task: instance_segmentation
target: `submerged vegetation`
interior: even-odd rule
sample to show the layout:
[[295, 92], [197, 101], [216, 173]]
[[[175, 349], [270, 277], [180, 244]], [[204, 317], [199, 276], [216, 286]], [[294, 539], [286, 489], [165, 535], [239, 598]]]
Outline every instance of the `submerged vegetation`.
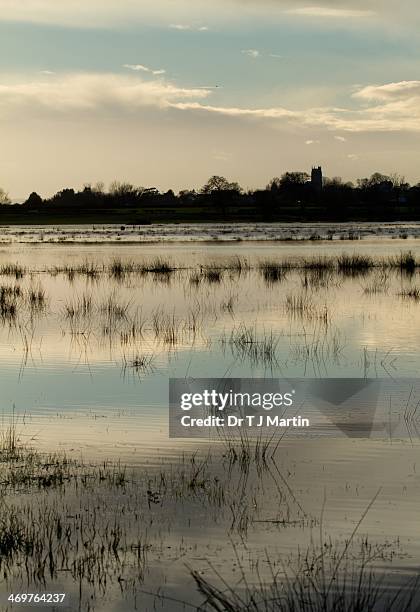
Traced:
[[406, 579], [404, 586], [393, 586], [392, 575], [384, 576], [372, 569], [376, 561], [386, 561], [392, 558], [393, 551], [397, 546], [374, 546], [366, 539], [356, 544], [352, 542], [334, 543], [330, 540], [311, 544], [307, 551], [300, 553], [296, 565], [292, 567], [268, 556], [263, 560], [269, 569], [271, 576], [267, 581], [257, 579], [256, 584], [250, 582], [242, 566], [239, 585], [230, 585], [218, 571], [210, 567], [214, 577], [212, 582], [195, 570], [190, 571], [204, 600], [201, 610], [235, 612], [363, 612], [369, 610], [377, 612], [410, 612], [416, 609], [416, 594], [418, 586], [418, 578]]
[[[391, 299], [397, 295], [415, 303], [419, 300], [416, 273], [420, 262], [410, 250], [397, 256], [375, 257], [352, 253], [252, 260], [244, 256], [222, 257], [208, 261], [178, 261], [162, 256], [134, 259], [115, 257], [108, 262], [85, 259], [32, 271], [17, 264], [3, 264], [3, 283], [0, 276], [0, 322], [24, 347], [25, 363], [34, 357], [33, 345], [37, 340], [37, 325], [58, 325], [60, 334], [69, 338], [86, 359], [94, 346], [111, 350], [113, 362], [122, 364], [122, 371], [153, 375], [157, 370], [155, 357], [165, 349], [173, 354], [188, 348], [219, 346], [225, 358], [230, 355], [236, 363], [245, 363], [250, 367], [279, 372], [285, 363], [312, 367], [313, 372], [327, 371], [329, 364], [339, 364], [344, 354], [346, 339], [335, 324], [335, 302], [329, 297], [345, 289], [346, 282], [366, 298]], [[63, 297], [46, 294], [52, 280], [64, 289]], [[274, 317], [259, 322], [260, 314], [268, 306]], [[10, 282], [9, 277], [19, 271], [24, 274]], [[250, 291], [252, 305], [248, 308], [246, 291]], [[154, 294], [162, 296], [162, 300], [149, 300]], [[266, 303], [258, 304], [263, 295]], [[390, 291], [397, 284], [398, 290]], [[153, 355], [153, 364], [148, 360]]]
[[[84, 259], [84, 254], [35, 269], [5, 263], [0, 278], [0, 332], [6, 350], [23, 360], [17, 376], [42, 380], [44, 362], [48, 366], [64, 360], [68, 372], [83, 385], [94, 385], [100, 376], [99, 392], [115, 394], [111, 422], [119, 437], [109, 434], [105, 408], [82, 406], [84, 416], [46, 411], [37, 430], [37, 396], [32, 424], [31, 406], [20, 406], [19, 416], [28, 408], [29, 437], [24, 417], [3, 418], [0, 439], [0, 582], [8, 591], [17, 585], [45, 590], [60, 587], [71, 595], [71, 609], [103, 610], [116, 599], [123, 610], [177, 610], [347, 612], [408, 610], [417, 606], [415, 581], [404, 586], [388, 574], [394, 560], [403, 555], [398, 538], [383, 542], [354, 530], [354, 515], [340, 523], [340, 533], [325, 534], [321, 509], [303, 502], [310, 493], [295, 479], [300, 467], [284, 437], [229, 435], [220, 430], [212, 443], [189, 440], [167, 454], [141, 456], [138, 448], [131, 445], [132, 406], [146, 406], [152, 422], [159, 419], [159, 406], [147, 406], [150, 388], [160, 387], [168, 372], [193, 378], [204, 371], [206, 375], [273, 377], [290, 376], [327, 377], [349, 367], [365, 377], [393, 374], [400, 354], [380, 345], [363, 345], [353, 330], [378, 315], [377, 302], [387, 310], [398, 304], [407, 317], [418, 310], [420, 260], [410, 251], [383, 258], [352, 254], [279, 257], [271, 251], [269, 256], [200, 258], [194, 255], [178, 259], [162, 255]], [[67, 452], [42, 452], [36, 443], [51, 419], [86, 419], [90, 430], [99, 431], [123, 453], [129, 448], [132, 468], [116, 460], [104, 462], [105, 443], [99, 460], [82, 459], [69, 443]], [[356, 500], [365, 490], [347, 483], [339, 483]], [[155, 443], [147, 425], [142, 433], [148, 453]], [[131, 384], [128, 403], [121, 395], [122, 384]], [[304, 466], [314, 463], [311, 455]]]
[[[294, 611], [345, 612], [413, 610], [417, 589], [417, 579], [407, 580], [404, 587], [384, 582], [385, 577], [374, 569], [379, 562], [389, 564], [402, 553], [397, 539], [375, 544], [358, 535], [361, 524], [374, 505], [377, 495], [371, 501], [344, 542], [335, 540], [324, 534], [323, 518], [310, 517], [303, 509], [277, 463], [276, 457], [279, 446], [272, 438], [251, 440], [246, 437], [220, 439], [221, 451], [184, 453], [175, 462], [129, 470], [118, 462], [88, 463], [58, 454], [44, 454], [22, 443], [14, 421], [2, 435], [0, 449], [0, 479], [4, 501], [0, 521], [0, 557], [1, 581], [8, 590], [22, 581], [32, 589], [52, 588], [60, 580], [63, 591], [72, 593], [72, 607], [82, 610], [100, 610], [117, 587], [118, 597], [126, 608], [154, 609], [157, 604], [173, 611], [174, 600], [163, 588], [147, 585], [156, 563], [165, 563], [163, 549], [185, 558], [184, 582], [189, 585], [189, 597], [178, 604], [198, 610], [233, 611]], [[221, 573], [214, 561], [202, 559], [208, 566], [208, 572], [190, 568], [194, 557], [175, 528], [177, 513], [182, 512], [182, 523], [191, 529], [204, 509], [207, 525], [222, 524], [231, 540], [239, 573], [233, 584], [228, 583], [231, 570]], [[276, 529], [291, 525], [307, 530], [312, 534], [305, 549], [299, 548], [294, 555], [280, 552], [280, 536], [271, 536], [277, 543], [261, 557], [245, 565], [248, 537], [266, 528], [265, 512], [276, 507], [276, 516], [270, 521]], [[275, 487], [266, 488], [273, 477]], [[267, 567], [262, 575], [260, 563]]]
[[[344, 275], [362, 273], [376, 269], [387, 271], [398, 270], [411, 273], [420, 267], [420, 262], [410, 250], [394, 256], [376, 258], [368, 255], [343, 253], [336, 256], [288, 257], [290, 258], [263, 260], [254, 265], [244, 257], [230, 257], [221, 262], [206, 263], [205, 265], [199, 263], [195, 266], [180, 265], [162, 257], [153, 258], [149, 261], [139, 262], [115, 258], [108, 264], [99, 264], [93, 261], [86, 260], [74, 265], [55, 265], [41, 270], [52, 275], [65, 274], [71, 281], [80, 275], [94, 280], [103, 275], [119, 280], [135, 275], [142, 276], [151, 275], [154, 280], [166, 279], [176, 273], [187, 272], [192, 283], [198, 283], [202, 280], [218, 284], [223, 278], [225, 273], [229, 273], [229, 278], [237, 278], [256, 269], [269, 284], [284, 280], [290, 271], [303, 271], [332, 272]], [[31, 271], [17, 264], [7, 263], [0, 266], [0, 276], [14, 276], [18, 281]]]

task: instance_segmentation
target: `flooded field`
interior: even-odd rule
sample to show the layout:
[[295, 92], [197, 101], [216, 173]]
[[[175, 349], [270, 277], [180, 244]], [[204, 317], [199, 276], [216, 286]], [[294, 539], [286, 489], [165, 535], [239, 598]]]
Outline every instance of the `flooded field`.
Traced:
[[148, 243], [163, 242], [167, 243], [192, 242], [272, 241], [329, 240], [358, 240], [365, 239], [382, 240], [387, 238], [394, 239], [418, 239], [420, 235], [420, 222], [394, 222], [384, 223], [364, 222], [342, 223], [259, 223], [188, 223], [141, 225], [98, 224], [90, 226], [84, 225], [49, 225], [5, 226], [1, 227], [0, 244], [31, 243], [107, 243], [111, 242], [132, 243]]
[[[199, 242], [139, 245], [21, 244], [17, 231], [0, 252], [0, 366], [2, 437], [0, 472], [3, 505], [0, 536], [1, 604], [8, 611], [7, 594], [14, 592], [68, 593], [60, 610], [391, 610], [418, 609], [419, 601], [410, 602], [419, 561], [418, 506], [420, 499], [417, 432], [403, 438], [357, 439], [282, 438], [280, 442], [244, 440], [177, 440], [168, 438], [168, 377], [306, 377], [417, 378], [420, 364], [420, 248], [416, 226], [394, 226], [356, 243], [335, 227], [333, 240], [209, 243], [205, 231]], [[359, 606], [345, 607], [349, 592]], [[409, 396], [406, 401], [415, 406], [420, 398]]]

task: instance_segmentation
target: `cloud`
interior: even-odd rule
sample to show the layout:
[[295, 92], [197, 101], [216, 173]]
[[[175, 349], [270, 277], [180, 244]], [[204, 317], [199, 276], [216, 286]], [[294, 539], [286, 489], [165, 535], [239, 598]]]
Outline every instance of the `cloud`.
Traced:
[[249, 49], [245, 50], [242, 50], [241, 53], [255, 59], [256, 57], [257, 59], [260, 55], [260, 53], [258, 50], [254, 49]]
[[[176, 102], [174, 106], [182, 110], [193, 110], [210, 113], [215, 113], [233, 117], [249, 118], [265, 120], [282, 120], [304, 126], [319, 127], [342, 132], [420, 132], [420, 83], [417, 81], [403, 82], [363, 87], [352, 95], [352, 99], [365, 101], [373, 100], [372, 104], [366, 104], [361, 108], [354, 108], [353, 103], [346, 107], [310, 107], [303, 110], [286, 109], [282, 107], [262, 108], [226, 107], [214, 106], [197, 102]], [[338, 137], [340, 140], [345, 137]]]
[[344, 8], [337, 8], [326, 6], [307, 6], [304, 7], [289, 9], [286, 12], [290, 14], [306, 17], [327, 18], [340, 19], [372, 17], [376, 12], [369, 10], [363, 10]]
[[209, 30], [210, 29], [206, 26], [195, 26], [188, 24], [171, 24], [170, 23], [169, 28], [181, 31], [194, 31], [205, 32]]
[[318, 140], [306, 140], [305, 143], [307, 145], [319, 144], [321, 142]]
[[353, 97], [357, 99], [386, 101], [396, 99], [403, 99], [409, 97], [413, 97], [420, 98], [420, 81], [416, 80], [414, 81], [404, 81], [382, 85], [373, 85], [367, 86], [358, 91], [353, 94]]
[[196, 31], [205, 31], [208, 26], [224, 27], [229, 24], [236, 27], [241, 23], [255, 24], [257, 20], [270, 23], [284, 21], [285, 14], [303, 17], [347, 20], [353, 25], [352, 19], [359, 19], [377, 14], [376, 26], [383, 19], [395, 27], [399, 23], [405, 23], [412, 28], [416, 27], [420, 14], [418, 0], [406, 0], [399, 6], [398, 15], [395, 9], [395, 2], [388, 0], [214, 0], [156, 0], [71, 0], [0, 0], [0, 22], [16, 21], [85, 28], [116, 27], [137, 24], [167, 27], [171, 23], [175, 28]]
[[[214, 91], [207, 87], [184, 88], [164, 78], [144, 80], [139, 74], [147, 71], [143, 65], [136, 65], [135, 74], [125, 75], [110, 73], [79, 73], [48, 75], [27, 81], [16, 80], [6, 83], [4, 77], [0, 89], [0, 115], [14, 115], [24, 108], [27, 114], [43, 108], [50, 112], [69, 113], [96, 111], [135, 112], [147, 106], [162, 110], [217, 115], [244, 120], [267, 121], [274, 125], [291, 124], [298, 128], [322, 128], [336, 132], [420, 132], [420, 84], [416, 81], [367, 86], [350, 95], [348, 107], [308, 107], [304, 109], [292, 109], [279, 106], [254, 108], [245, 106], [214, 105], [210, 102]], [[336, 140], [345, 142], [345, 136], [334, 136]], [[356, 100], [362, 100], [362, 106], [353, 107]], [[315, 140], [308, 140], [306, 144], [315, 144]]]
[[334, 139], [340, 142], [347, 142], [347, 139], [346, 138], [342, 136], [337, 135], [333, 137], [336, 138]]
[[25, 82], [12, 82], [8, 84], [2, 83], [0, 87], [0, 115], [15, 114], [24, 109], [28, 112], [38, 109], [45, 109], [49, 112], [72, 113], [79, 111], [97, 111], [103, 109], [112, 109], [122, 111], [135, 111], [147, 106], [156, 107], [162, 109], [168, 108], [173, 104], [186, 99], [202, 100], [208, 97], [210, 90], [199, 88], [183, 88], [162, 79], [145, 81], [138, 75], [121, 75], [110, 73], [74, 73]]
[[161, 69], [152, 69], [144, 65], [140, 64], [124, 64], [123, 67], [133, 71], [139, 71], [148, 73], [152, 74], [156, 76], [165, 74], [167, 70]]

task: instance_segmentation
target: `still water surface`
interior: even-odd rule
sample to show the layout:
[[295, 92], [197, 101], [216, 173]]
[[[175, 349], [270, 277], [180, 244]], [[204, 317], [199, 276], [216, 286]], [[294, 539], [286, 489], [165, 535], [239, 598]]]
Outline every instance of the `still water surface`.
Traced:
[[[415, 239], [287, 243], [113, 245], [7, 245], [0, 251], [0, 266], [14, 262], [25, 268], [22, 279], [3, 274], [1, 285], [19, 286], [23, 296], [33, 289], [45, 296], [37, 307], [19, 297], [16, 318], [3, 317], [0, 332], [1, 419], [4, 425], [15, 419], [21, 440], [45, 450], [64, 450], [68, 455], [91, 460], [120, 460], [136, 470], [156, 468], [164, 463], [177, 463], [181, 453], [207, 448], [207, 442], [168, 439], [168, 377], [419, 377], [420, 303], [414, 290], [420, 286], [419, 274], [376, 268], [365, 273], [341, 274], [292, 269], [276, 280], [264, 274], [263, 263], [358, 252], [379, 259], [410, 250], [420, 259], [420, 247]], [[312, 539], [311, 521], [319, 518], [323, 504], [328, 534], [335, 538], [347, 537], [380, 486], [382, 491], [361, 528], [374, 542], [389, 542], [399, 550], [394, 561], [377, 564], [400, 574], [412, 573], [420, 558], [418, 519], [420, 469], [417, 439], [351, 440], [286, 439], [279, 448], [277, 460], [284, 480], [293, 492], [290, 513], [304, 522], [279, 526], [269, 522], [276, 514], [278, 479], [268, 475], [258, 489], [261, 503], [258, 518], [248, 530], [244, 551], [248, 559], [280, 550], [287, 558]], [[194, 599], [185, 563], [205, 569], [208, 558], [234, 576], [234, 558], [229, 539], [229, 512], [218, 517], [199, 505], [188, 512], [188, 522], [179, 508], [171, 508], [164, 550], [154, 556], [146, 583], [152, 591], [163, 582], [167, 593], [181, 599]], [[108, 268], [116, 259], [152, 268], [150, 262], [167, 262], [175, 271], [111, 274]], [[238, 340], [244, 331], [252, 336], [256, 350], [250, 350]], [[118, 591], [107, 609], [119, 609]], [[110, 509], [118, 507], [119, 499], [109, 500]], [[214, 442], [212, 453], [224, 452]], [[205, 273], [210, 266], [216, 274]], [[239, 486], [232, 476], [232, 487]]]

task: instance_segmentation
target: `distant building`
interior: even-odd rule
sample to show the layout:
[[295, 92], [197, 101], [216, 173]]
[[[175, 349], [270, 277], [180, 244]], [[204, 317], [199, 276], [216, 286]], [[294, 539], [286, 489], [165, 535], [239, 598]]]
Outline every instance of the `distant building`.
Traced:
[[313, 167], [311, 173], [311, 185], [313, 189], [316, 193], [320, 193], [322, 191], [323, 185], [323, 175], [321, 166], [317, 166], [319, 167]]

